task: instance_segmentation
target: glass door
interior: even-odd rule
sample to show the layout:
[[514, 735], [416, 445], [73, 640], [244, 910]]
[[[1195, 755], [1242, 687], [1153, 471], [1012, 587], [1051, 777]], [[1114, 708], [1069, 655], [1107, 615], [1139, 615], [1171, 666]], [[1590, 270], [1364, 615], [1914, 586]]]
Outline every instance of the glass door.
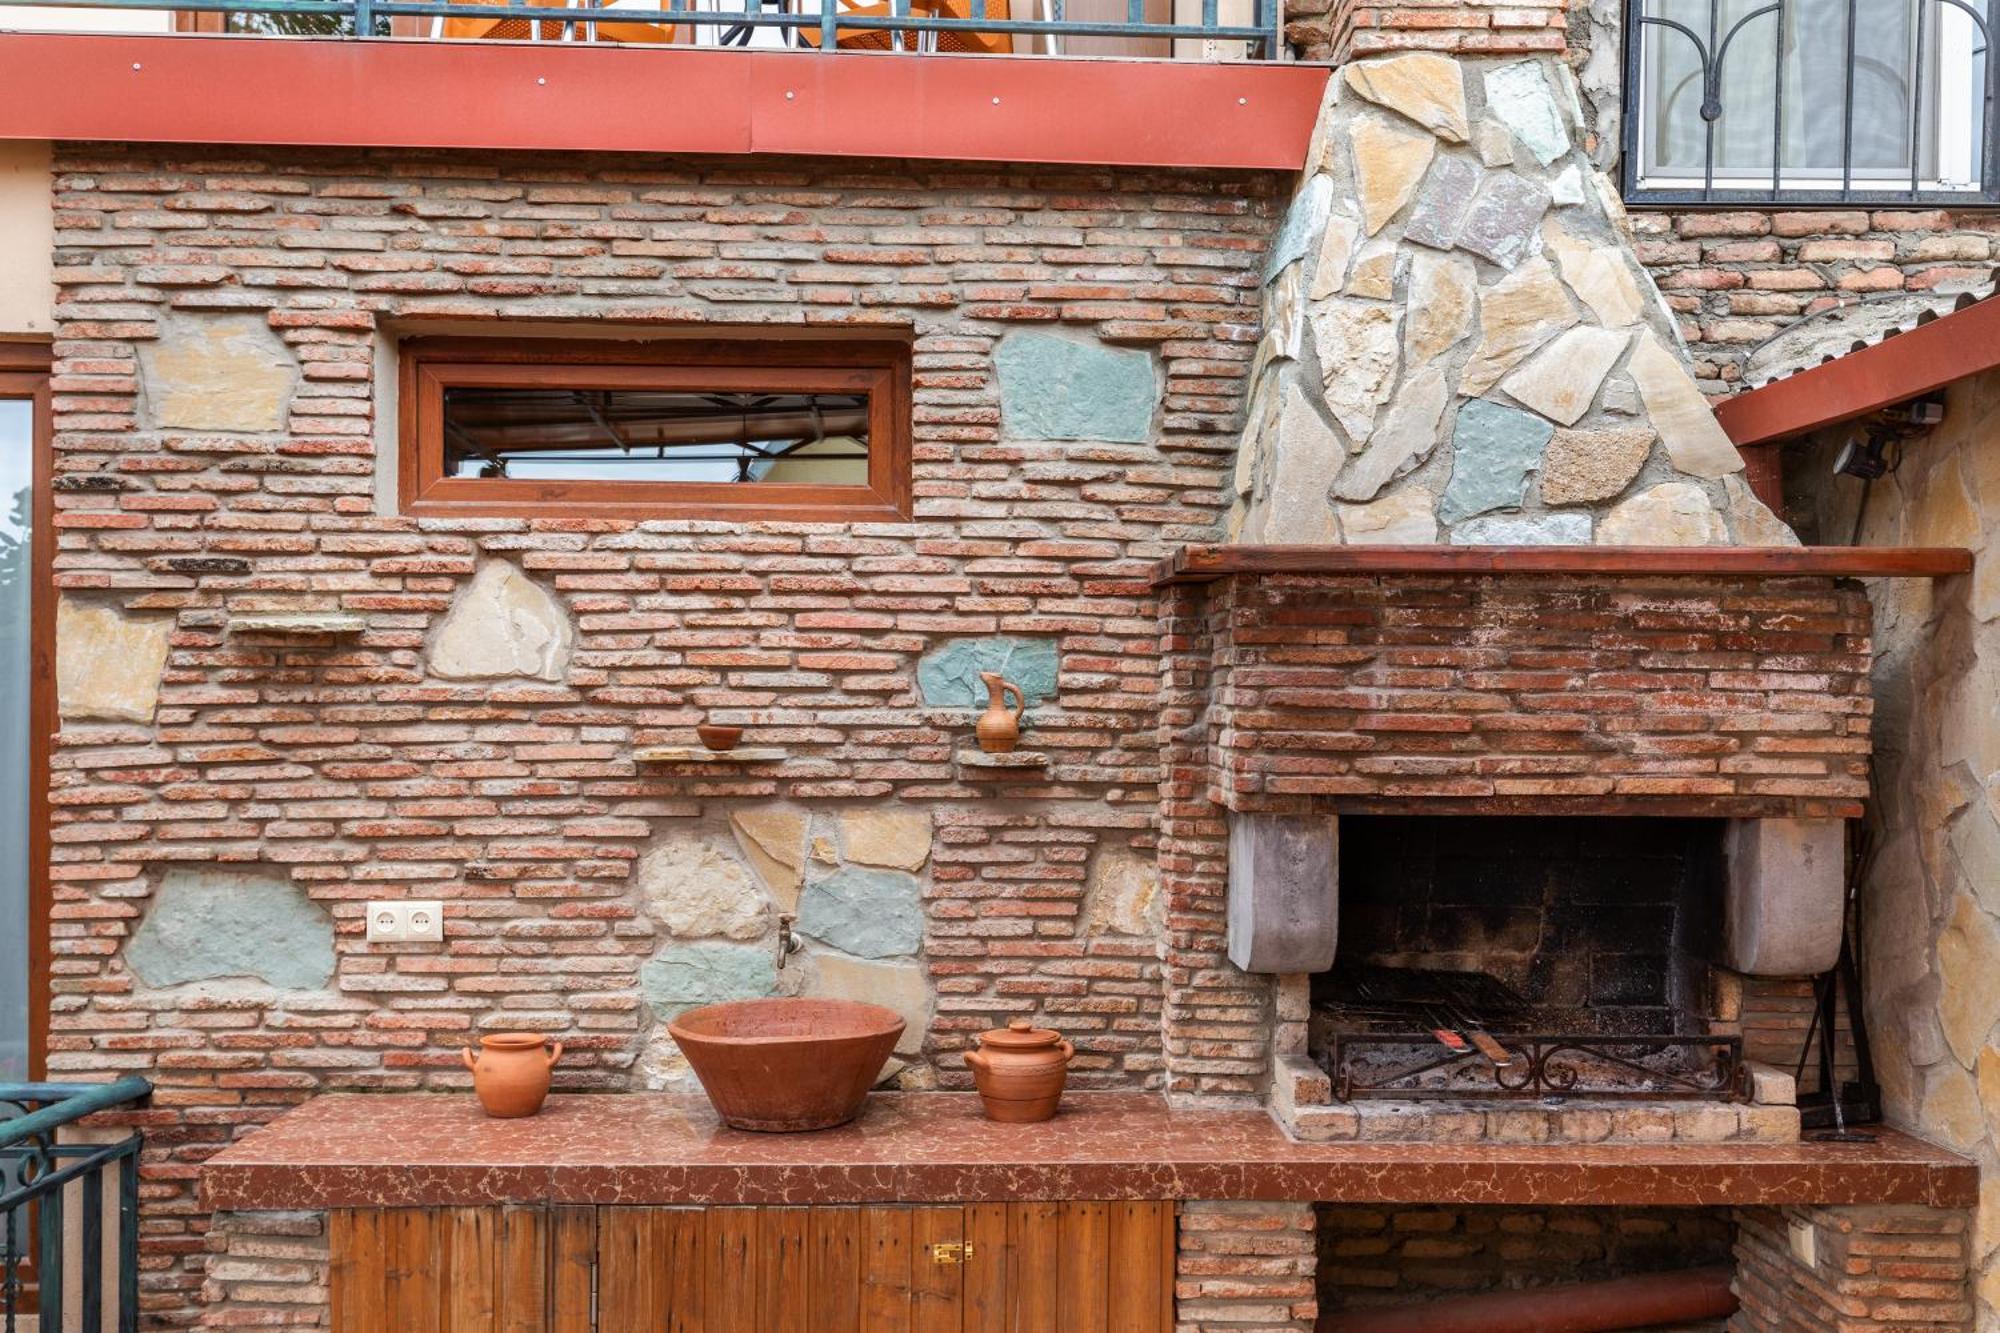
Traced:
[[37, 644], [37, 623], [53, 623], [36, 592], [39, 538], [36, 487], [37, 463], [47, 436], [48, 389], [44, 348], [0, 344], [0, 1083], [29, 1080], [41, 1076], [46, 1011], [45, 784], [47, 732], [54, 720], [44, 684], [53, 644]]

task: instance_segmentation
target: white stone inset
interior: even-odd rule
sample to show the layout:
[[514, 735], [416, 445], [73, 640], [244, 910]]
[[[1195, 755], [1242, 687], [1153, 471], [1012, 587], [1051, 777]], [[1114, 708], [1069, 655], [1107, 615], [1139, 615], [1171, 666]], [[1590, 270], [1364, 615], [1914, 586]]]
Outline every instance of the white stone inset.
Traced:
[[1615, 506], [1598, 525], [1596, 543], [1603, 545], [1658, 546], [1704, 546], [1729, 544], [1729, 535], [1723, 519], [1701, 486], [1686, 482], [1668, 482], [1649, 488]]
[[1713, 479], [1742, 470], [1745, 462], [1716, 419], [1713, 410], [1678, 357], [1668, 350], [1650, 331], [1641, 335], [1627, 368], [1676, 469], [1694, 476]]
[[55, 653], [58, 706], [62, 718], [151, 723], [155, 712], [175, 622], [166, 617], [130, 617], [111, 605], [82, 603], [63, 596], [57, 604]]
[[139, 358], [142, 399], [147, 418], [157, 428], [262, 433], [284, 430], [300, 374], [295, 356], [262, 314], [175, 312], [165, 313], [158, 322], [156, 340], [139, 344]]
[[675, 832], [663, 836], [640, 858], [634, 875], [650, 914], [670, 936], [684, 941], [721, 937], [736, 940], [753, 940], [765, 935], [769, 928], [770, 902], [748, 867], [698, 834]]
[[428, 655], [429, 674], [448, 679], [474, 680], [525, 677], [554, 682], [565, 678], [575, 635], [567, 613], [555, 596], [517, 567], [501, 560], [485, 563], [458, 597], [431, 642]]

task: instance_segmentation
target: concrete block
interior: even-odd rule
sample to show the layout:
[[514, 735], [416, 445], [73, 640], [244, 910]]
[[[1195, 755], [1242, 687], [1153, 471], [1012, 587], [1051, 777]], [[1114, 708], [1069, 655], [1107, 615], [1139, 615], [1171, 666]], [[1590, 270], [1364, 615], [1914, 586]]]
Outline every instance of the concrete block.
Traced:
[[1842, 931], [1846, 870], [1845, 823], [1838, 819], [1757, 819], [1732, 821], [1726, 836], [1727, 880], [1723, 964], [1736, 971], [1756, 976], [1801, 976], [1822, 973], [1836, 964]]
[[1234, 813], [1230, 817], [1227, 925], [1229, 959], [1245, 971], [1263, 973], [1307, 973], [1324, 971], [1332, 965], [1336, 946], [1338, 897], [1337, 818], [1331, 815], [1285, 815]]

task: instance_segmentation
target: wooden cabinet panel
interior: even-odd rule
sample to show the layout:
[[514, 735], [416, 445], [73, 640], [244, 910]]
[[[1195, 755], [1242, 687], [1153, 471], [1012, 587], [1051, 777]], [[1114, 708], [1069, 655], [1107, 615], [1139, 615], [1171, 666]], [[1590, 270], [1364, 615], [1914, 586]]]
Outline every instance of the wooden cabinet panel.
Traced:
[[642, 1333], [1168, 1333], [1172, 1326], [1174, 1207], [1170, 1202], [726, 1207], [506, 1207], [334, 1211], [329, 1221], [332, 1326], [350, 1333]]

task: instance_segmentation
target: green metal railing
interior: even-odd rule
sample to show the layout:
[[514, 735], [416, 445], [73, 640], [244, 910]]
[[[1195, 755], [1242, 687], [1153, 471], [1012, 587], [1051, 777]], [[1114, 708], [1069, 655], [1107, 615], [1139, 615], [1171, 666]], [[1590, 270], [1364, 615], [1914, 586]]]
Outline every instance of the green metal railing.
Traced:
[[[138, 1160], [143, 1137], [136, 1132], [108, 1144], [59, 1142], [58, 1131], [92, 1114], [145, 1099], [153, 1089], [144, 1078], [126, 1078], [108, 1084], [0, 1083], [0, 1328], [9, 1333], [77, 1327], [101, 1329], [110, 1310], [121, 1333], [138, 1328]], [[117, 1204], [112, 1222], [115, 1265], [106, 1277], [106, 1173], [115, 1175]], [[74, 1313], [64, 1308], [72, 1285], [78, 1297]], [[73, 1221], [76, 1252], [69, 1253]]]
[[[1051, 53], [1061, 54], [1064, 38], [1135, 38], [1225, 43], [1205, 53], [1213, 58], [1280, 59], [1284, 50], [1282, 0], [1170, 0], [1172, 18], [1149, 18], [1147, 0], [1126, 0], [1123, 19], [1069, 17], [1066, 0], [1012, 0], [998, 13], [989, 11], [989, 0], [884, 0], [856, 5], [850, 0], [674, 0], [640, 7], [610, 7], [602, 3], [448, 3], [444, 0], [94, 0], [60, 0], [64, 8], [228, 15], [231, 31], [280, 35], [346, 37], [390, 35], [389, 20], [497, 19], [522, 21], [529, 40], [588, 40], [598, 23], [685, 25], [715, 45], [751, 46], [759, 32], [775, 32], [778, 45], [832, 51], [859, 33], [881, 32], [880, 44], [908, 50], [931, 50], [948, 34], [1041, 37]], [[46, 6], [50, 0], [0, 0], [0, 30], [9, 6]], [[1033, 8], [1033, 17], [1016, 16], [1015, 9]]]

